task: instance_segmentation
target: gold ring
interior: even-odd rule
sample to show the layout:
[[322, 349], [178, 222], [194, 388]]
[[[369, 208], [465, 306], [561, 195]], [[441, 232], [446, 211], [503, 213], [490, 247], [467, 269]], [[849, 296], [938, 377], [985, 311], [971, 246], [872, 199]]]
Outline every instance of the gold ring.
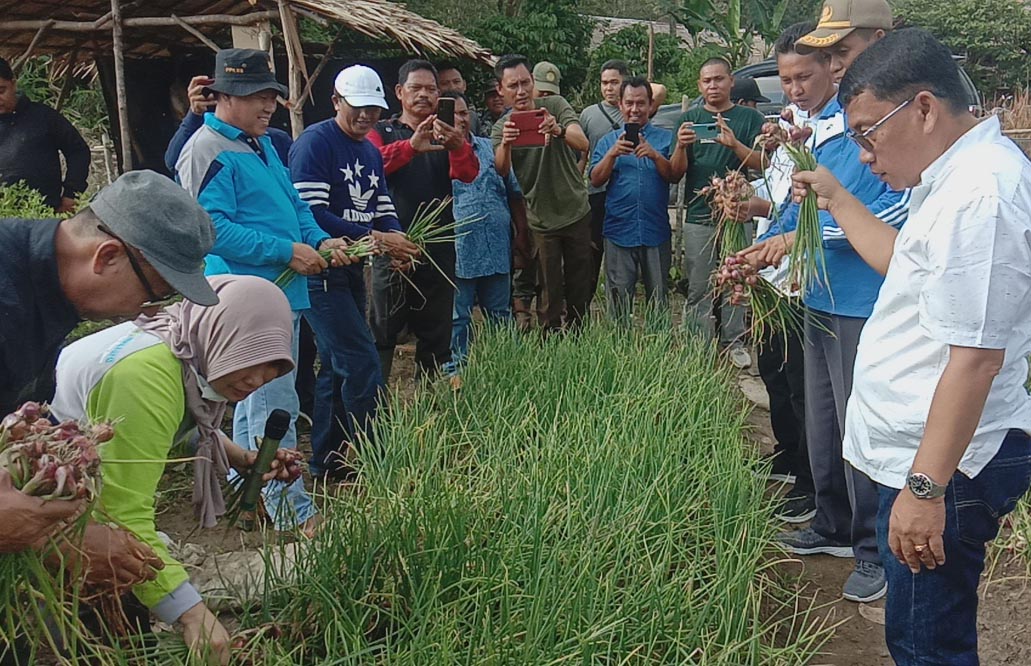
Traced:
[[914, 549], [917, 553], [921, 553], [925, 551], [929, 544], [925, 544], [923, 545], [916, 545], [915, 544]]

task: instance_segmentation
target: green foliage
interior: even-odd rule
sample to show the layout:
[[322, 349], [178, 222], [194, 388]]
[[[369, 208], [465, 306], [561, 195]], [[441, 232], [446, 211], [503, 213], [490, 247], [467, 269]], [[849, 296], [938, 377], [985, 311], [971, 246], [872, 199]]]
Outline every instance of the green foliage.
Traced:
[[16, 218], [39, 219], [52, 218], [56, 216], [53, 208], [46, 203], [42, 194], [26, 185], [23, 181], [8, 185], [0, 185], [0, 218]]
[[562, 73], [562, 89], [566, 97], [581, 89], [586, 79], [589, 59], [588, 50], [594, 22], [579, 13], [578, 0], [524, 0], [516, 16], [496, 15], [485, 20], [469, 30], [469, 35], [496, 54], [519, 53], [526, 56], [533, 62], [547, 60], [557, 65]]
[[[105, 103], [98, 78], [75, 78], [64, 100], [61, 112], [87, 139], [97, 139], [103, 131], [111, 131]], [[50, 56], [39, 56], [30, 59], [19, 73], [18, 80], [18, 90], [32, 100], [55, 107], [64, 81], [64, 77], [56, 78], [52, 75], [53, 61]]]
[[988, 97], [993, 97], [999, 89], [1027, 88], [1031, 77], [1031, 58], [1028, 53], [1031, 46], [1031, 12], [1022, 0], [954, 0], [950, 2], [935, 0], [898, 0], [894, 5], [896, 15], [905, 20], [906, 24], [923, 27], [943, 41], [956, 53], [967, 57], [963, 66], [981, 92]]
[[[635, 25], [620, 30], [605, 37], [599, 45], [591, 54], [588, 88], [599, 79], [601, 65], [611, 59], [621, 59], [627, 62], [632, 73], [643, 76], [647, 75], [648, 65], [648, 31], [645, 25]], [[653, 69], [653, 81], [664, 83], [668, 87], [674, 84], [680, 72], [686, 57], [686, 52], [676, 37], [663, 33], [655, 33], [654, 38]]]

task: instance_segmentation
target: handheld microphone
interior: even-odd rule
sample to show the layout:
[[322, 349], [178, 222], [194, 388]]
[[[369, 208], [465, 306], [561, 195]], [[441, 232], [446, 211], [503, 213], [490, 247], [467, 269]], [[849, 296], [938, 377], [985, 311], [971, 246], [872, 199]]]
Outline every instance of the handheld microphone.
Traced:
[[264, 436], [259, 446], [258, 453], [254, 463], [247, 475], [242, 488], [240, 507], [241, 512], [251, 513], [256, 510], [260, 492], [263, 486], [262, 477], [269, 472], [280, 443], [286, 434], [291, 422], [290, 414], [286, 411], [281, 409], [275, 409], [270, 413], [265, 425]]

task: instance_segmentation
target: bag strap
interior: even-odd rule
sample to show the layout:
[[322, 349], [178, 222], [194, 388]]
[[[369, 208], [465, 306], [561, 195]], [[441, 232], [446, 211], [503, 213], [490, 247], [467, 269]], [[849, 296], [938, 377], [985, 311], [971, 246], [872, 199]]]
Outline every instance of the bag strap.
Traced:
[[603, 114], [610, 124], [612, 129], [615, 130], [619, 129], [621, 125], [614, 120], [611, 116], [605, 109], [599, 101], [596, 106], [602, 114]]

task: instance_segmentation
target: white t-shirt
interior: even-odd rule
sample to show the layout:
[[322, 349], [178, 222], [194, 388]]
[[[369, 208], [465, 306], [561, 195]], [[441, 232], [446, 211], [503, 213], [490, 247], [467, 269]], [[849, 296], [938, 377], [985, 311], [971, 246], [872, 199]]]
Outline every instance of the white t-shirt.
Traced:
[[932, 398], [949, 358], [949, 346], [1006, 350], [1003, 368], [992, 384], [977, 430], [959, 464], [959, 470], [972, 479], [997, 453], [1009, 428], [1031, 431], [1031, 398], [1024, 388], [1031, 349], [1031, 163], [1000, 130], [998, 119], [992, 117], [970, 130], [922, 173], [920, 185], [913, 189], [908, 223], [900, 230], [884, 282], [872, 314], [862, 331], [856, 360], [853, 390], [846, 409], [845, 458], [879, 484], [902, 489], [923, 435]]

